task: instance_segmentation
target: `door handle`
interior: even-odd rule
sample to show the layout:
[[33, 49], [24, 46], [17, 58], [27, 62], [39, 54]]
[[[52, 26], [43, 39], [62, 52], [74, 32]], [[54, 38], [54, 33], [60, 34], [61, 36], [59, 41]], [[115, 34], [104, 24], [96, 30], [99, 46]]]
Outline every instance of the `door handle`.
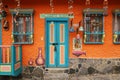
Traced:
[[52, 43], [52, 44], [54, 47], [54, 51], [57, 51], [57, 49], [56, 45], [58, 45], [58, 43]]
[[54, 47], [54, 51], [57, 51], [57, 49], [55, 45]]
[[59, 44], [57, 43], [52, 43], [53, 46], [54, 44], [54, 46]]

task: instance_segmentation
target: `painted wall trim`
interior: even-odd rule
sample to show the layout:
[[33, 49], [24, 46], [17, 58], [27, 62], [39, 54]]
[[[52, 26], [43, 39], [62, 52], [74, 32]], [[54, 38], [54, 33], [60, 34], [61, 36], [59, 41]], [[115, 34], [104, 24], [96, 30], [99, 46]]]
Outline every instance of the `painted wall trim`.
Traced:
[[83, 10], [83, 13], [89, 13], [87, 12], [91, 13], [95, 13], [98, 14], [96, 13], [100, 14], [101, 13], [102, 14], [106, 11], [103, 9], [99, 9], [101, 8], [96, 9], [92, 8], [87, 8]]
[[[33, 14], [34, 10], [35, 9], [19, 9], [19, 13], [23, 14], [27, 14], [30, 13], [28, 14]], [[11, 13], [12, 14], [16, 14], [16, 9], [9, 9], [9, 10]]]
[[120, 15], [120, 9], [115, 9], [111, 12], [115, 13], [119, 13]]
[[74, 18], [74, 15], [64, 14], [40, 14], [40, 18]]

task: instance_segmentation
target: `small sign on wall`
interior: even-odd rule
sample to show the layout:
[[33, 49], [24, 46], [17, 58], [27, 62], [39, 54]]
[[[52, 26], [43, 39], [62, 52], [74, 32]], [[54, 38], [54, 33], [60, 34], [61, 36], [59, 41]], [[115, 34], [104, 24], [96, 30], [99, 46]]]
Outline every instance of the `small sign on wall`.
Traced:
[[40, 18], [74, 18], [74, 15], [64, 14], [40, 14]]
[[81, 50], [82, 48], [82, 43], [81, 39], [73, 38], [73, 49], [76, 50]]

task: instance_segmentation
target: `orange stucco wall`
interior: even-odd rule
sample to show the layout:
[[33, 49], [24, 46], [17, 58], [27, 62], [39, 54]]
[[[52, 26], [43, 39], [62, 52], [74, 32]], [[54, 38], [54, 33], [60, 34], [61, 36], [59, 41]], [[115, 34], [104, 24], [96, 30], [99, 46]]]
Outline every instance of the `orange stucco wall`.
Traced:
[[[35, 10], [34, 15], [34, 44], [30, 45], [23, 45], [22, 49], [23, 53], [22, 60], [23, 58], [23, 65], [28, 65], [28, 60], [31, 58], [36, 59], [38, 52], [38, 47], [42, 47], [43, 51], [43, 55], [45, 56], [45, 50], [44, 52], [45, 46], [45, 24], [44, 19], [40, 19], [40, 14], [43, 13], [50, 13], [51, 10], [49, 6], [49, 0], [22, 0], [21, 5], [22, 8], [33, 8]], [[120, 57], [120, 45], [114, 45], [112, 42], [112, 16], [111, 11], [116, 8], [120, 8], [120, 4], [119, 6], [120, 1], [118, 0], [109, 0], [109, 14], [106, 18], [105, 16], [105, 43], [102, 45], [87, 45], [83, 44], [83, 50], [86, 51], [87, 55], [85, 57], [84, 55], [80, 57], [91, 58], [89, 57], [96, 58], [107, 58]], [[85, 1], [84, 3], [85, 0], [73, 0], [75, 1], [74, 6], [74, 10], [73, 8], [74, 14], [75, 16], [73, 20], [74, 23], [78, 23], [82, 18], [82, 11], [85, 7], [86, 8], [88, 7], [84, 5]], [[10, 28], [9, 31], [6, 31], [2, 30], [2, 44], [12, 44], [11, 36], [12, 30], [12, 20], [10, 12], [9, 11], [7, 19], [9, 20], [9, 24]], [[56, 13], [67, 13], [68, 11], [68, 9], [67, 0], [54, 0], [55, 12]], [[92, 0], [92, 5], [89, 7], [94, 8], [102, 8], [103, 4], [102, 3], [103, 0]], [[69, 36], [70, 46], [69, 49], [69, 57], [72, 58], [76, 56], [72, 55], [72, 38], [76, 36], [76, 33], [70, 33]], [[16, 4], [14, 0], [5, 0], [5, 3], [8, 4], [9, 8], [15, 8]], [[43, 40], [40, 39], [43, 38]], [[82, 33], [81, 36], [82, 38]]]

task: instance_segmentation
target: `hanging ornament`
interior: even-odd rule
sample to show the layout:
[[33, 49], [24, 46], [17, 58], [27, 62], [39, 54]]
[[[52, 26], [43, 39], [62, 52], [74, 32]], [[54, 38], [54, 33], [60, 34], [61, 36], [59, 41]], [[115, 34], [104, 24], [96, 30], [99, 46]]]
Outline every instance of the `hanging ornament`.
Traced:
[[3, 4], [1, 0], [0, 5], [0, 13], [1, 13], [3, 9]]
[[86, 0], [85, 4], [88, 5], [90, 5], [90, 0]]
[[19, 14], [20, 4], [20, 0], [15, 0], [17, 3], [16, 9], [15, 10], [17, 16]]
[[18, 22], [19, 17], [20, 5], [20, 0], [15, 0], [17, 3], [15, 11], [16, 13], [14, 19], [14, 21], [17, 27], [19, 25]]
[[6, 18], [7, 14], [7, 13], [5, 9], [5, 8], [9, 8], [8, 7], [6, 4], [5, 7], [2, 1], [0, 3], [0, 12], [2, 17], [5, 18]]
[[103, 3], [104, 6], [108, 6], [108, 0], [104, 0]]
[[1, 16], [5, 18], [7, 16], [7, 12], [4, 10], [1, 11]]
[[15, 0], [17, 3], [17, 8], [20, 8], [20, 0]]
[[53, 0], [50, 0], [50, 1], [51, 13], [54, 13], [54, 7]]
[[78, 33], [77, 32], [76, 39], [80, 39], [80, 34]]
[[73, 6], [74, 0], [68, 0], [68, 15], [71, 16], [73, 15]]
[[3, 4], [2, 0], [0, 2], [0, 13], [3, 19], [2, 18], [3, 22], [3, 29], [6, 31], [10, 30], [9, 29], [9, 24], [7, 19], [6, 21], [7, 13], [6, 8], [8, 8], [8, 6]]
[[108, 14], [108, 0], [104, 0], [103, 3], [104, 15], [105, 16], [109, 15]]
[[70, 23], [70, 27], [69, 31], [71, 32], [75, 32], [73, 25], [73, 19], [71, 19]]
[[79, 28], [78, 26], [79, 30], [79, 31], [83, 31], [83, 23], [82, 19], [79, 23]]

